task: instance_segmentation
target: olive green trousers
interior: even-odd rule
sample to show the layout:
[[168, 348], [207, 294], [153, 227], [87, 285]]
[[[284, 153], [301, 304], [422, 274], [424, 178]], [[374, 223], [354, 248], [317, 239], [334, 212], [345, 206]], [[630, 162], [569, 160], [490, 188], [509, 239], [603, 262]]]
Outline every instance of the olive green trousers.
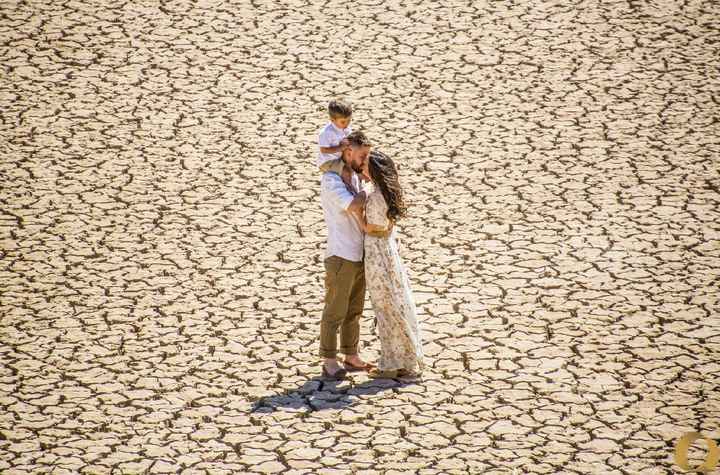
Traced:
[[338, 352], [337, 345], [337, 335], [340, 331], [340, 352], [346, 355], [353, 355], [358, 353], [360, 326], [360, 319], [364, 308], [365, 290], [364, 262], [353, 262], [337, 256], [331, 256], [324, 260], [326, 273], [325, 278], [325, 294], [320, 333], [320, 356], [326, 358], [335, 358]]

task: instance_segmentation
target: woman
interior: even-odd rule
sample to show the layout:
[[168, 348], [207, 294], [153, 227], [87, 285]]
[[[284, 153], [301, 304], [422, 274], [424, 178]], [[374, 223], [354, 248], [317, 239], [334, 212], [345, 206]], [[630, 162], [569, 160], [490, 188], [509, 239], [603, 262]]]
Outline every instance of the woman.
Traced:
[[[381, 343], [381, 355], [377, 368], [370, 369], [369, 376], [375, 378], [418, 377], [424, 368], [420, 333], [418, 327], [416, 310], [407, 273], [399, 255], [394, 229], [388, 237], [376, 237], [366, 234], [364, 241], [364, 259], [366, 284], [377, 320], [377, 327]], [[396, 168], [392, 160], [381, 152], [372, 151], [363, 165], [363, 173], [374, 185], [374, 189], [367, 198], [364, 214], [361, 209], [355, 216], [365, 233], [391, 230], [397, 220], [405, 216], [406, 210]]]

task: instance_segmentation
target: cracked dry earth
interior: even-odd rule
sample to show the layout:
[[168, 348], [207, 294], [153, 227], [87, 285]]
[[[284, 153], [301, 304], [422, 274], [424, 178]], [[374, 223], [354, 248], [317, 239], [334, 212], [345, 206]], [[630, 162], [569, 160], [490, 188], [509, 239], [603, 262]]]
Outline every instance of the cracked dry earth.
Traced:
[[[525, 2], [220, 2], [11, 1], [0, 4], [1, 257], [0, 266], [0, 473], [310, 473], [679, 474], [671, 453], [679, 436], [693, 430], [720, 439], [720, 133], [719, 110], [720, 5], [711, 1]], [[346, 96], [355, 106], [354, 124], [398, 161], [412, 216], [400, 223], [401, 249], [416, 297], [429, 368], [422, 381], [370, 380], [362, 374], [340, 384], [320, 381], [316, 346], [322, 302], [324, 228], [313, 144], [329, 98]], [[363, 354], [374, 360], [380, 351], [369, 300], [362, 324]], [[690, 453], [696, 465], [706, 453], [699, 442]]]

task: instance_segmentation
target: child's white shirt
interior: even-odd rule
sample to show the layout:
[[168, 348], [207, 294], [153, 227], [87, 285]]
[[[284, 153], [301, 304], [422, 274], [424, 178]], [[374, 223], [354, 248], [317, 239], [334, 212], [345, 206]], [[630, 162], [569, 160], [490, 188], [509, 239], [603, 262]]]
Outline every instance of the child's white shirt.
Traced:
[[352, 132], [351, 125], [344, 129], [340, 129], [331, 122], [330, 122], [320, 130], [318, 138], [318, 157], [316, 163], [318, 167], [328, 161], [341, 158], [341, 152], [331, 153], [323, 153], [319, 151], [319, 147], [334, 147], [340, 145], [341, 140]]

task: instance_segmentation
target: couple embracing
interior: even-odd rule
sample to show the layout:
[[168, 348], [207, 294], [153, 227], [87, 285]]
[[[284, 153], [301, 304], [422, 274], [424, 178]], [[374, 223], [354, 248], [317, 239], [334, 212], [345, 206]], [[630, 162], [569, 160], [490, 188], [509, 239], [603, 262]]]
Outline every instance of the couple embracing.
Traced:
[[[423, 356], [415, 306], [408, 276], [399, 255], [394, 228], [394, 223], [405, 215], [405, 207], [396, 167], [391, 159], [379, 151], [374, 151], [368, 138], [361, 132], [352, 132], [342, 138], [342, 145], [337, 147], [340, 160], [331, 167], [325, 167], [321, 179], [321, 201], [328, 232], [325, 253], [325, 290], [324, 307], [320, 328], [320, 355], [323, 359], [322, 373], [325, 378], [336, 380], [344, 379], [348, 372], [365, 371], [373, 378], [419, 377], [423, 369]], [[377, 319], [377, 330], [381, 344], [381, 355], [377, 366], [364, 361], [359, 354], [360, 319], [363, 311], [366, 287]], [[338, 331], [340, 335], [339, 352], [345, 355], [342, 367], [338, 358]]]

